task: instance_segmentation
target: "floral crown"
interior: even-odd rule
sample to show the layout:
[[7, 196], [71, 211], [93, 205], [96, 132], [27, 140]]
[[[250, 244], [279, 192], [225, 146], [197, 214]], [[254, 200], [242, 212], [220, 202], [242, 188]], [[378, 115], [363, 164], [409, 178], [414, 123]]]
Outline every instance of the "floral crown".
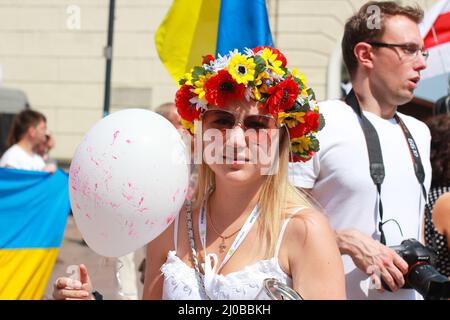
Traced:
[[224, 107], [229, 101], [242, 99], [258, 101], [264, 103], [277, 122], [279, 126], [286, 125], [289, 132], [291, 145], [292, 157], [291, 162], [308, 161], [319, 149], [319, 143], [316, 137], [318, 131], [324, 127], [324, 119], [319, 110], [313, 90], [307, 87], [305, 78], [303, 74], [299, 74], [296, 68], [291, 70], [287, 69], [285, 56], [277, 49], [267, 46], [260, 46], [253, 49], [246, 48], [242, 54], [236, 49], [223, 56], [219, 54], [217, 59], [210, 55], [205, 56], [201, 66], [196, 66], [179, 81], [180, 87], [176, 94], [175, 102], [183, 127], [194, 133], [194, 121], [199, 120], [209, 106]]

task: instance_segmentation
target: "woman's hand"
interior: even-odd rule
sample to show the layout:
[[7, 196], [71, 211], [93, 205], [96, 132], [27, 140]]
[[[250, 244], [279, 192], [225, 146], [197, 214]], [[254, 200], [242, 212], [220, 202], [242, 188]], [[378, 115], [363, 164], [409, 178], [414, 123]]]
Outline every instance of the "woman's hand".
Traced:
[[92, 294], [92, 284], [89, 277], [86, 266], [84, 264], [80, 264], [80, 281], [66, 277], [61, 277], [56, 280], [54, 286], [53, 292], [53, 296], [55, 300], [96, 300]]

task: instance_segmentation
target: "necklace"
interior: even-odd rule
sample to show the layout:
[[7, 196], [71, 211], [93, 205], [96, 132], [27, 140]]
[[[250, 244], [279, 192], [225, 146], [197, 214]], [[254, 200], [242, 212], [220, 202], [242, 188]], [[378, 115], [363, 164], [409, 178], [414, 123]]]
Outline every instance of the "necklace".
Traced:
[[237, 234], [242, 228], [242, 227], [237, 230], [230, 235], [226, 236], [223, 236], [218, 232], [213, 223], [212, 217], [211, 216], [209, 210], [208, 210], [207, 214], [209, 216], [212, 228], [215, 234], [221, 238], [221, 242], [219, 246], [219, 252], [221, 253], [225, 252], [225, 250], [227, 247], [225, 240], [226, 240]]

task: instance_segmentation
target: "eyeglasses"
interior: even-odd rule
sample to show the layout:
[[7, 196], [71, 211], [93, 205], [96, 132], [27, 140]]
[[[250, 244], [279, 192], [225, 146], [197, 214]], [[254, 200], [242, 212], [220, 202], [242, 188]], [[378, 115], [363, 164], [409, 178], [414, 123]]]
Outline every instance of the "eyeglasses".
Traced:
[[233, 112], [226, 110], [222, 110], [212, 109], [205, 112], [202, 119], [203, 123], [208, 128], [212, 128], [222, 130], [232, 129], [240, 123], [243, 130], [245, 131], [249, 129], [252, 129], [256, 131], [263, 129], [273, 129], [277, 128], [277, 124], [275, 118], [269, 115], [260, 115], [254, 114], [246, 116], [242, 121], [238, 121], [236, 116]]
[[417, 57], [419, 52], [421, 52], [422, 57], [426, 60], [428, 59], [429, 55], [429, 51], [420, 47], [420, 46], [414, 43], [396, 44], [392, 44], [381, 42], [366, 42], [369, 44], [376, 47], [383, 47], [394, 48], [396, 47], [401, 48], [407, 57], [413, 59]]

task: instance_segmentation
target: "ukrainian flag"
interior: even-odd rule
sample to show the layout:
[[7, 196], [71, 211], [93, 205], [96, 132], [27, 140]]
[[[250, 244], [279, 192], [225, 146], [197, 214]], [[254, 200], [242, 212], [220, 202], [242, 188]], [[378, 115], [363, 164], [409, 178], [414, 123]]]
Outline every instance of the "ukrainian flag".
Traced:
[[61, 244], [70, 207], [68, 185], [68, 175], [60, 170], [52, 174], [41, 172], [28, 171], [0, 168], [0, 299], [41, 299], [54, 264]]
[[265, 0], [174, 0], [169, 12], [158, 29], [155, 36], [156, 48], [160, 58], [173, 78], [177, 81], [194, 66], [200, 64], [204, 55], [211, 54], [219, 54], [223, 55], [234, 49], [242, 50], [246, 47], [251, 48], [262, 45], [273, 45], [269, 24]]

